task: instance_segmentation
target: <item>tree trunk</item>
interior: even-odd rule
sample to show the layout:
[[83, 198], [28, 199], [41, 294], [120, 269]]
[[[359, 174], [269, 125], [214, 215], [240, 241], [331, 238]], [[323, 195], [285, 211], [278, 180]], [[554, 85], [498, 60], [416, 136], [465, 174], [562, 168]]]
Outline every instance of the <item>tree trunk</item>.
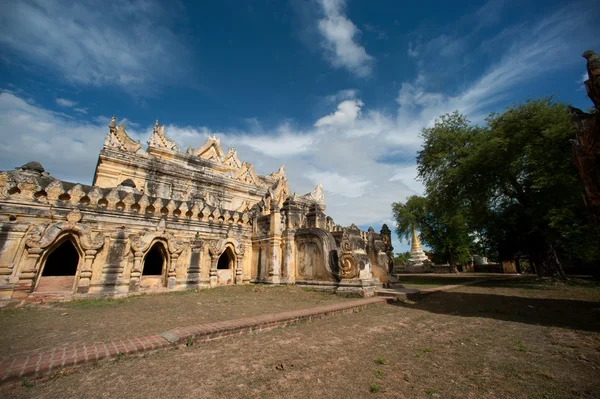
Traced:
[[545, 249], [541, 250], [532, 256], [533, 262], [537, 271], [538, 277], [546, 277], [557, 278], [562, 280], [566, 280], [566, 276], [554, 249], [551, 245], [546, 245]]
[[573, 142], [574, 155], [573, 160], [579, 171], [580, 179], [584, 187], [585, 203], [590, 210], [597, 224], [600, 228], [600, 69], [598, 65], [599, 58], [597, 54], [587, 50], [583, 55], [588, 61], [587, 66], [589, 79], [584, 82], [588, 96], [594, 104], [596, 112], [590, 115], [576, 108], [569, 107], [571, 114], [571, 120], [576, 130], [576, 138]]
[[451, 271], [453, 273], [458, 273], [458, 271], [454, 263], [454, 259], [453, 252], [452, 250], [449, 250], [449, 254]]

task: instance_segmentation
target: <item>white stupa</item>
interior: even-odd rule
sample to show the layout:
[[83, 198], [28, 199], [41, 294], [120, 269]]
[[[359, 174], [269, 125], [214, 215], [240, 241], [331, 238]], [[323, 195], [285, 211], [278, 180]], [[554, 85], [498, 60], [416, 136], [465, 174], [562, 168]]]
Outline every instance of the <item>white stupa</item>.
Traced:
[[424, 252], [421, 247], [421, 245], [416, 232], [416, 230], [413, 226], [411, 250], [410, 259], [414, 266], [423, 266], [424, 261], [429, 260]]

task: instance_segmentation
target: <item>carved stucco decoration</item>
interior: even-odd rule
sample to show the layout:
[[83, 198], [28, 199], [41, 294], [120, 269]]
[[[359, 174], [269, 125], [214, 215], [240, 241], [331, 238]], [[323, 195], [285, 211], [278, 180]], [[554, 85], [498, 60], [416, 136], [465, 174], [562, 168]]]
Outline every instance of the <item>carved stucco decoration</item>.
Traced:
[[295, 240], [298, 245], [304, 242], [313, 242], [319, 247], [321, 254], [323, 263], [327, 271], [337, 280], [343, 278], [340, 272], [339, 261], [339, 252], [334, 238], [331, 233], [325, 230], [317, 228], [301, 228], [296, 231]]
[[345, 279], [349, 279], [358, 277], [359, 271], [358, 266], [353, 255], [353, 251], [351, 243], [349, 238], [348, 229], [344, 229], [344, 230], [341, 242], [341, 247], [340, 268], [340, 276]]
[[73, 209], [66, 217], [67, 221], [72, 223], [76, 223], [80, 222], [82, 218], [82, 214], [81, 213], [78, 209]]
[[148, 142], [149, 146], [161, 148], [165, 148], [171, 150], [177, 150], [179, 149], [176, 144], [173, 140], [168, 139], [164, 132], [164, 125], [159, 127], [159, 122], [157, 119], [154, 127], [152, 136]]
[[246, 162], [244, 162], [241, 167], [237, 172], [232, 172], [231, 177], [238, 181], [255, 185], [260, 186], [265, 184], [260, 181], [254, 170], [252, 165]]
[[217, 240], [208, 240], [208, 247], [209, 253], [212, 258], [216, 258], [220, 256], [225, 250], [229, 243], [233, 249], [236, 256], [242, 257], [245, 251], [243, 246], [237, 239], [230, 235], [229, 237]]
[[228, 149], [228, 152], [225, 156], [223, 160], [223, 164], [233, 167], [238, 169], [242, 167], [242, 163], [240, 161], [237, 156], [237, 151], [232, 147]]
[[324, 204], [325, 199], [324, 197], [323, 188], [321, 183], [319, 183], [312, 192], [311, 192], [300, 197], [303, 199], [307, 200], [321, 204]]
[[130, 152], [134, 153], [138, 151], [141, 147], [140, 141], [135, 141], [128, 136], [125, 130], [125, 123], [117, 127], [116, 122], [116, 118], [114, 115], [109, 125], [109, 132], [106, 136], [104, 146], [109, 148], [114, 147]]
[[9, 190], [15, 186], [16, 185], [14, 181], [9, 175], [8, 173], [0, 173], [0, 198], [5, 198], [9, 196]]
[[281, 166], [278, 171], [270, 174], [270, 177], [274, 179], [278, 180], [282, 178], [285, 178], [285, 170], [284, 165], [281, 165]]
[[281, 207], [290, 194], [290, 192], [287, 180], [285, 178], [281, 178], [275, 183], [273, 187], [269, 188], [267, 195], [272, 199], [273, 203], [279, 207]]
[[78, 235], [81, 246], [84, 250], [97, 250], [103, 246], [105, 237], [101, 232], [93, 233], [89, 227], [84, 224], [66, 221], [52, 224], [47, 227], [43, 226], [34, 227], [27, 235], [25, 242], [26, 248], [44, 249], [54, 243], [58, 236], [66, 232], [73, 232]]
[[212, 136], [209, 136], [207, 140], [202, 146], [197, 149], [188, 149], [188, 154], [197, 156], [198, 157], [214, 161], [220, 163], [222, 162], [223, 152], [220, 145], [220, 140], [216, 138], [216, 134]]
[[156, 231], [158, 232], [147, 232], [129, 235], [130, 243], [132, 250], [136, 253], [145, 253], [156, 240], [162, 240], [166, 242], [170, 254], [178, 256], [184, 249], [186, 245], [185, 241], [180, 238], [176, 238], [173, 234]]

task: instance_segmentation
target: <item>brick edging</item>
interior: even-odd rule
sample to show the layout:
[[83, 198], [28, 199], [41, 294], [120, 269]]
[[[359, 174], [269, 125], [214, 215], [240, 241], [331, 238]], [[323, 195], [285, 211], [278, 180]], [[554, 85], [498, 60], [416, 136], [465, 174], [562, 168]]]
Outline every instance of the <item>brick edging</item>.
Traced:
[[248, 334], [254, 332], [264, 331], [297, 323], [353, 312], [357, 309], [366, 307], [370, 305], [388, 302], [385, 297], [375, 297], [318, 307], [212, 323], [206, 323], [194, 326], [180, 327], [152, 335], [116, 340], [108, 342], [85, 344], [69, 347], [54, 348], [49, 350], [32, 354], [27, 356], [10, 358], [0, 361], [0, 383], [27, 377], [41, 377], [50, 375], [59, 369], [142, 352], [162, 349], [184, 343], [203, 342], [234, 335]]

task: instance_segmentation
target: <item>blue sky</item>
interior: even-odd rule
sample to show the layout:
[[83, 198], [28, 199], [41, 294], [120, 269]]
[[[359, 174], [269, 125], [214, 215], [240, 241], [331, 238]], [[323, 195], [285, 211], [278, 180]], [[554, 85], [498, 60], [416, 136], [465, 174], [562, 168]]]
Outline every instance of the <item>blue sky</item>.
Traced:
[[[0, 7], [0, 170], [10, 169], [36, 159], [55, 177], [90, 184], [111, 114], [126, 122], [131, 135], [145, 143], [156, 118], [166, 125], [165, 132], [183, 148], [200, 146], [209, 134], [216, 133], [224, 147], [235, 146], [241, 159], [253, 163], [258, 173], [269, 174], [285, 163], [291, 191], [305, 193], [322, 181], [329, 213], [338, 224], [379, 228], [383, 222], [391, 224], [391, 203], [423, 190], [416, 180], [415, 155], [421, 144], [419, 132], [441, 114], [458, 109], [476, 122], [512, 103], [549, 94], [583, 109], [591, 106], [583, 89], [585, 62], [580, 53], [588, 49], [600, 50], [600, 7], [593, 1], [429, 1], [417, 2], [346, 0], [228, 0], [208, 2], [142, 1], [2, 1]], [[397, 251], [408, 247], [395, 241]]]

